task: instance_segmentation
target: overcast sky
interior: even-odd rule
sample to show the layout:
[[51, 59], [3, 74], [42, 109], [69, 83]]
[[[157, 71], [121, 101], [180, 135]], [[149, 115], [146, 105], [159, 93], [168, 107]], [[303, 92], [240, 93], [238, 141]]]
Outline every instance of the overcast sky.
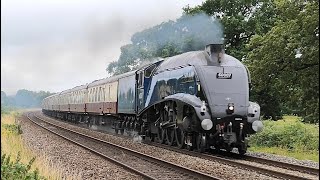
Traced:
[[203, 0], [110, 0], [106, 1], [102, 0], [1, 0], [1, 90], [6, 92], [9, 95], [14, 95], [18, 89], [26, 89], [35, 91], [43, 90], [53, 92], [58, 92], [78, 85], [85, 84], [97, 79], [105, 78], [107, 74], [105, 69], [110, 62], [118, 59], [121, 46], [130, 43], [130, 37], [135, 33], [158, 24], [162, 22], [179, 18], [182, 14], [182, 8], [188, 4], [191, 6], [200, 5]]

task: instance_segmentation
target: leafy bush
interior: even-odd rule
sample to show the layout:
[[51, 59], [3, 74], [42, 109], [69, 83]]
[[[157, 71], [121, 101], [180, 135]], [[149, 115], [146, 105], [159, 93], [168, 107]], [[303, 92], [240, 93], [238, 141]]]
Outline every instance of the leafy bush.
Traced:
[[287, 149], [291, 151], [296, 150], [310, 151], [310, 150], [314, 151], [319, 151], [319, 132], [318, 127], [309, 124], [305, 124], [301, 122], [296, 118], [291, 119], [287, 119], [283, 120], [277, 122], [268, 120], [263, 122], [264, 123], [264, 127], [263, 131], [254, 135], [250, 137], [250, 142], [252, 146], [269, 147], [279, 147]]
[[6, 128], [4, 129], [8, 130], [8, 132], [19, 135], [19, 134], [23, 134], [22, 133], [21, 125], [19, 124], [2, 124], [3, 128]]
[[44, 179], [43, 177], [39, 176], [38, 170], [31, 171], [31, 166], [32, 164], [35, 160], [35, 158], [32, 158], [27, 165], [24, 164], [20, 162], [20, 153], [18, 153], [17, 157], [15, 161], [16, 162], [11, 161], [11, 156], [9, 155], [3, 154], [1, 150], [1, 179], [8, 180], [13, 180], [17, 179], [26, 180], [35, 180]]

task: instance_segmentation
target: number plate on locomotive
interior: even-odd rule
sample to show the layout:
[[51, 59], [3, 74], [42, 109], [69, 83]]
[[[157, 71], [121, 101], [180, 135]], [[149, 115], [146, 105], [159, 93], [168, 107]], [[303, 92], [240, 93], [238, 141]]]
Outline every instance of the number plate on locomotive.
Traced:
[[216, 78], [219, 79], [231, 79], [232, 77], [232, 73], [217, 73]]

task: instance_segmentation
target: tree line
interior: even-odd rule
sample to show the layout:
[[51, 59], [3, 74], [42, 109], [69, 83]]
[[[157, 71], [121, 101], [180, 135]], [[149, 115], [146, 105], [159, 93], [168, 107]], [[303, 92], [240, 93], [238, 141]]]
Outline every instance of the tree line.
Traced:
[[[209, 43], [220, 43], [222, 37], [226, 53], [235, 57], [247, 65], [251, 73], [253, 87], [250, 92], [250, 99], [260, 104], [263, 117], [276, 120], [284, 114], [295, 114], [301, 116], [305, 122], [315, 123], [319, 122], [319, 0], [234, 0], [230, 1], [220, 0], [207, 0], [200, 5], [193, 7], [187, 6], [183, 8], [183, 15], [175, 21], [169, 21], [134, 34], [131, 38], [132, 43], [122, 46], [119, 59], [109, 64], [106, 70], [110, 73], [116, 75], [135, 69], [143, 62], [158, 57], [163, 58], [195, 50], [203, 50], [205, 45]], [[205, 18], [203, 14], [216, 18], [215, 19]]]
[[27, 108], [40, 107], [43, 99], [53, 94], [55, 94], [47, 91], [38, 91], [40, 92], [31, 91], [24, 89], [22, 89], [17, 91], [16, 95], [12, 96], [7, 96], [5, 92], [3, 91], [1, 91], [1, 109], [3, 109], [3, 107], [16, 107]]

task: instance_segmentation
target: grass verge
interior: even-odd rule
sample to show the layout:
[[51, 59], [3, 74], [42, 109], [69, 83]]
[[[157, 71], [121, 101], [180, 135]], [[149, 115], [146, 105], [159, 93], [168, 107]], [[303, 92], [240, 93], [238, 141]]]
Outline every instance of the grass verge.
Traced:
[[24, 143], [21, 134], [22, 132], [20, 126], [17, 121], [17, 117], [21, 114], [16, 111], [8, 113], [1, 115], [1, 149], [2, 153], [10, 156], [12, 160], [19, 159], [20, 162], [27, 165], [36, 156], [35, 160], [31, 166], [31, 171], [38, 170], [40, 176], [44, 177], [49, 180], [68, 179], [79, 179], [76, 177], [62, 177], [62, 170], [56, 165], [57, 163], [49, 160], [43, 155], [38, 155], [33, 153]]
[[256, 134], [250, 137], [250, 146], [249, 150], [255, 152], [262, 152], [280, 155], [292, 157], [302, 160], [311, 160], [319, 163], [319, 125], [308, 124], [302, 123], [300, 118], [295, 116], [284, 116], [283, 119], [276, 121], [271, 121], [269, 120], [263, 121], [264, 127], [263, 131]]
[[253, 152], [261, 152], [273, 154], [280, 155], [284, 156], [291, 157], [301, 160], [309, 160], [317, 162], [319, 162], [319, 152], [315, 151], [307, 151], [309, 152], [303, 151], [288, 151], [287, 149], [276, 147], [250, 147], [249, 150]]

